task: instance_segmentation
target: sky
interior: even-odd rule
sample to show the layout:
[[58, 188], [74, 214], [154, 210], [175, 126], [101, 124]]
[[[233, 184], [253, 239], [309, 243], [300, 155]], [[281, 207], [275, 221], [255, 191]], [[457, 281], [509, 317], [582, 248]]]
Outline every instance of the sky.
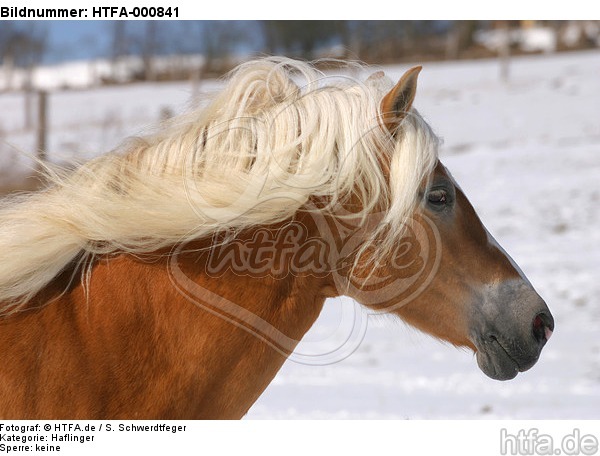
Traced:
[[[72, 60], [83, 60], [94, 58], [111, 56], [115, 20], [50, 20], [48, 21], [12, 21], [13, 25], [28, 31], [35, 30], [35, 35], [47, 36], [46, 50], [42, 62], [48, 64]], [[199, 21], [178, 21], [163, 21], [160, 28], [159, 45], [164, 53], [174, 49], [185, 52], [200, 52], [199, 40], [202, 35], [199, 31]], [[245, 52], [249, 50], [257, 50], [260, 40], [257, 35], [258, 29], [254, 21], [229, 21], [228, 27], [238, 30], [243, 29], [251, 39], [239, 44], [245, 48], [239, 50]], [[126, 32], [130, 39], [139, 40], [144, 34], [149, 21], [141, 20], [137, 21], [127, 20]], [[1, 28], [4, 21], [0, 21]]]
[[44, 23], [48, 28], [48, 31], [51, 51], [47, 58], [47, 62], [52, 62], [64, 60], [74, 60], [85, 59], [91, 57], [99, 57], [109, 49], [109, 37], [106, 31], [108, 21], [48, 21]]
[[86, 21], [69, 21], [65, 20], [57, 21], [44, 21], [1, 20], [0, 29], [5, 24], [10, 24], [29, 33], [33, 30], [35, 35], [47, 35], [46, 47], [47, 51], [44, 56], [44, 63], [54, 63], [69, 60], [78, 60], [101, 56], [108, 51], [110, 46], [109, 35], [107, 31], [110, 21], [96, 21], [92, 20]]

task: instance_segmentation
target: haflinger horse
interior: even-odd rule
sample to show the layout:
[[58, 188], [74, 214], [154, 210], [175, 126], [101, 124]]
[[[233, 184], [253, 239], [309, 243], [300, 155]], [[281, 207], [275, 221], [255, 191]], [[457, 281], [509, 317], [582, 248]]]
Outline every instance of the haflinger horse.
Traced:
[[121, 147], [69, 171], [48, 169], [49, 186], [36, 192], [5, 197], [0, 206], [0, 419], [224, 419], [244, 417], [320, 314], [327, 298], [346, 294], [373, 311], [390, 313], [421, 330], [454, 345], [473, 349], [480, 369], [492, 379], [507, 380], [534, 366], [555, 325], [550, 311], [525, 276], [484, 227], [466, 197], [438, 158], [439, 139], [413, 106], [420, 67], [409, 69], [396, 85], [380, 71], [361, 82], [352, 77], [328, 77], [311, 64], [272, 56], [243, 64], [230, 73], [224, 88], [204, 105], [169, 121], [147, 136], [126, 141]]

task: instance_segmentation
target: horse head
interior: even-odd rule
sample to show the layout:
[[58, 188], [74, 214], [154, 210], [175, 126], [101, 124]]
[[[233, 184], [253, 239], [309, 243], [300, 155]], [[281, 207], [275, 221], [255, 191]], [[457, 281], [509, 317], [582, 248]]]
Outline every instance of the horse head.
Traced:
[[[437, 160], [432, 172], [423, 179], [412, 214], [406, 222], [403, 237], [396, 242], [396, 248], [379, 257], [375, 246], [359, 250], [348, 278], [348, 293], [360, 302], [377, 310], [395, 314], [416, 328], [458, 346], [470, 347], [475, 353], [479, 367], [489, 377], [500, 380], [510, 379], [534, 366], [554, 329], [553, 318], [546, 304], [517, 265], [486, 229], [468, 199], [445, 166]], [[410, 118], [416, 114], [412, 108], [420, 67], [415, 67], [406, 73], [381, 102], [381, 124], [395, 141], [402, 141], [405, 134], [410, 134]], [[386, 230], [381, 230], [379, 236], [386, 236]]]

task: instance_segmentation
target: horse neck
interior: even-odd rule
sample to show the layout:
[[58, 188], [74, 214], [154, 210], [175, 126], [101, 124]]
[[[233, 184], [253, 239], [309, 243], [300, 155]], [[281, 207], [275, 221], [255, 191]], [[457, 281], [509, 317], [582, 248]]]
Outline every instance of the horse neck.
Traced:
[[216, 367], [210, 371], [211, 383], [209, 398], [203, 397], [199, 402], [199, 407], [206, 416], [242, 417], [270, 382], [301, 339], [318, 317], [326, 297], [333, 295], [329, 246], [333, 240], [324, 235], [318, 218], [305, 214], [275, 226], [257, 228], [243, 232], [225, 244], [215, 247], [214, 239], [200, 242], [182, 248], [169, 257], [169, 294], [185, 308], [190, 319], [196, 321], [192, 330], [196, 335], [189, 348], [195, 358]]
[[[209, 269], [220, 263], [210, 264], [208, 256], [201, 257], [201, 262], [191, 254], [182, 258], [178, 268], [171, 266], [171, 288], [178, 290], [172, 295], [187, 308], [187, 312], [195, 322], [193, 331], [197, 334], [188, 349], [194, 358], [203, 360], [201, 364], [215, 366], [208, 374], [211, 378], [210, 394], [200, 398], [198, 407], [204, 417], [242, 417], [271, 381], [301, 339], [318, 317], [328, 292], [328, 279], [310, 274], [297, 274], [293, 269], [293, 257], [279, 258], [280, 263], [275, 276], [258, 268], [254, 271], [237, 269], [235, 264], [224, 270]], [[255, 231], [243, 237], [243, 244], [258, 240], [253, 235], [270, 233], [272, 242], [281, 242], [288, 230], [281, 231]], [[254, 254], [259, 247], [255, 246], [250, 249]]]
[[[65, 294], [56, 297], [67, 286], [70, 273], [58, 279], [32, 302], [32, 310], [18, 314], [0, 337], [19, 337], [23, 342], [11, 358], [21, 360], [14, 373], [19, 378], [48, 377], [36, 379], [45, 386], [46, 395], [58, 394], [75, 378], [79, 379], [77, 392], [62, 404], [48, 403], [45, 410], [44, 398], [23, 397], [23, 404], [34, 404], [44, 416], [64, 417], [155, 418], [238, 418], [243, 416], [274, 377], [289, 355], [317, 318], [330, 288], [328, 275], [294, 270], [293, 256], [283, 256], [283, 267], [275, 277], [260, 270], [241, 270], [231, 267], [211, 271], [206, 249], [213, 241], [201, 241], [150, 261], [125, 255], [98, 261], [94, 266], [88, 286], [72, 285]], [[284, 224], [263, 231], [251, 230], [238, 237], [241, 243], [251, 243], [259, 232], [269, 233], [276, 248], [297, 231], [295, 225]], [[32, 356], [38, 351], [46, 352], [44, 374], [32, 369], [40, 360]], [[315, 238], [315, 227], [310, 225], [301, 242]], [[48, 352], [43, 347], [51, 345], [54, 349]], [[40, 328], [53, 328], [51, 333]]]

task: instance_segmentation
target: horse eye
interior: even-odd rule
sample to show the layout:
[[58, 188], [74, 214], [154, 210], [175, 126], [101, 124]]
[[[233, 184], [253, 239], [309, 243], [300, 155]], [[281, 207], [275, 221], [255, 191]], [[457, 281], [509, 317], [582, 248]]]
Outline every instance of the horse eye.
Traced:
[[448, 202], [448, 195], [446, 191], [442, 189], [437, 189], [429, 192], [427, 198], [429, 203], [435, 206], [445, 206]]

